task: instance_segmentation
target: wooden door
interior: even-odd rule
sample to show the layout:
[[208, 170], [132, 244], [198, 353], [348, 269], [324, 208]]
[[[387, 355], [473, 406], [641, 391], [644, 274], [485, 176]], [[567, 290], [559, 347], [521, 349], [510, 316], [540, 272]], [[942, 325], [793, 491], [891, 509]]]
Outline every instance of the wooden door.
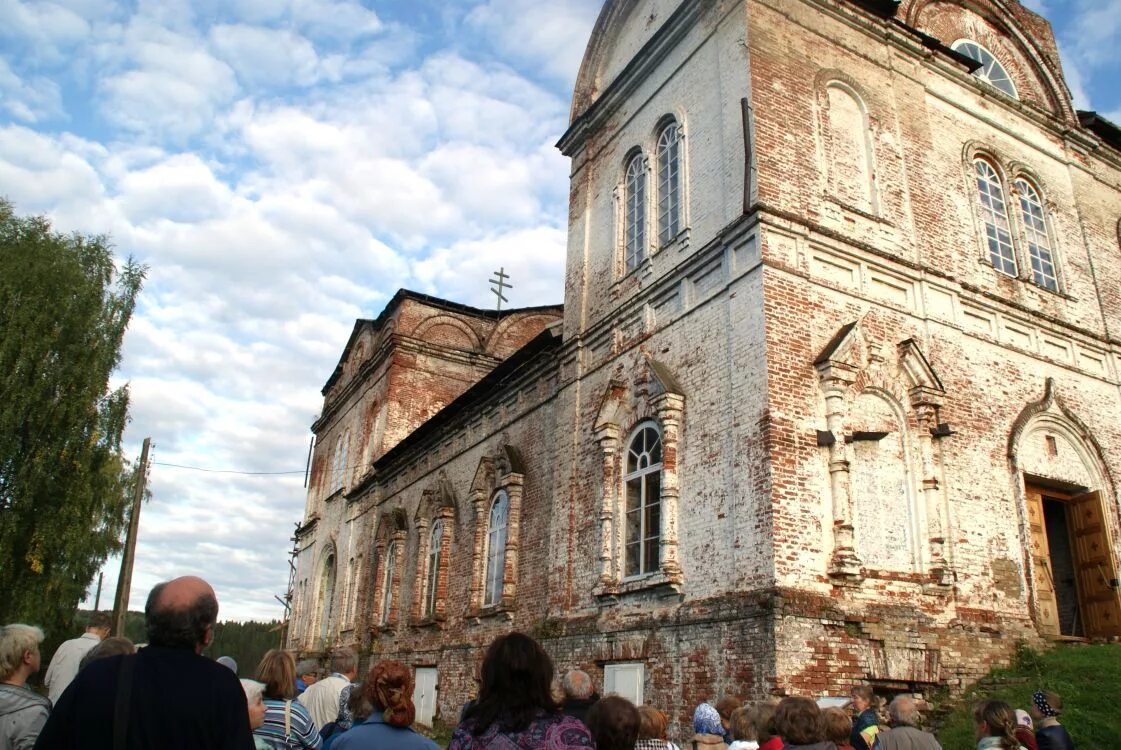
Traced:
[[1043, 496], [1038, 488], [1026, 486], [1028, 519], [1035, 588], [1037, 626], [1041, 635], [1056, 637], [1061, 635], [1058, 607], [1053, 578], [1043, 505]]
[[1070, 502], [1068, 518], [1070, 522], [1078, 586], [1080, 610], [1087, 637], [1121, 637], [1121, 591], [1115, 586], [1118, 575], [1100, 492], [1092, 492], [1073, 498]]

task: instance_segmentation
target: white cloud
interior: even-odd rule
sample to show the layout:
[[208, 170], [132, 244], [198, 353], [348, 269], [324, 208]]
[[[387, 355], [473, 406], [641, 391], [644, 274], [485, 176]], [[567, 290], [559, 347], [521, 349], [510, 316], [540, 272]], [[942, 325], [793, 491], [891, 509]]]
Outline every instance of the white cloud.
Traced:
[[28, 123], [34, 123], [40, 120], [62, 115], [61, 95], [59, 85], [51, 80], [40, 76], [24, 81], [12, 70], [4, 59], [0, 57], [0, 111], [5, 111], [14, 119]]
[[[333, 369], [357, 317], [374, 317], [398, 287], [407, 286], [485, 308], [493, 304], [486, 280], [501, 265], [512, 275], [514, 306], [561, 301], [567, 164], [551, 145], [566, 123], [568, 92], [532, 82], [508, 64], [459, 44], [460, 26], [399, 30], [356, 2], [237, 0], [229, 7], [214, 0], [144, 0], [129, 8], [102, 0], [60, 0], [60, 6], [88, 24], [61, 38], [73, 52], [68, 74], [51, 74], [42, 82], [60, 92], [55, 113], [70, 117], [73, 134], [0, 124], [0, 194], [9, 195], [21, 213], [48, 213], [60, 231], [109, 232], [121, 257], [131, 254], [150, 268], [114, 383], [130, 383], [133, 408], [126, 439], [131, 453], [150, 434], [157, 462], [252, 471], [303, 470], [310, 424], [321, 408], [320, 388]], [[144, 510], [131, 603], [139, 607], [150, 585], [163, 578], [195, 571], [215, 583], [226, 617], [279, 616], [272, 594], [283, 592], [292, 523], [303, 516], [302, 476], [255, 477], [154, 466], [152, 473], [153, 500]], [[8, 56], [12, 69], [0, 68], [0, 92], [38, 84]], [[20, 44], [31, 44], [36, 30], [8, 30]], [[111, 596], [117, 569], [109, 563], [104, 601]], [[430, 51], [423, 57], [404, 59], [419, 47]], [[67, 88], [78, 78], [89, 88]]]
[[319, 58], [311, 42], [299, 34], [289, 30], [239, 24], [214, 26], [210, 31], [210, 39], [219, 57], [231, 65], [244, 85], [272, 87], [279, 86], [307, 86], [315, 82], [319, 76]]
[[467, 17], [467, 24], [476, 28], [493, 40], [505, 54], [521, 61], [540, 65], [542, 70], [557, 81], [567, 82], [575, 79], [598, 9], [602, 6], [601, 0], [575, 0], [565, 3], [543, 3], [538, 0], [489, 0], [471, 11]]
[[495, 298], [489, 290], [488, 280], [501, 266], [510, 275], [514, 288], [506, 293], [510, 306], [534, 306], [548, 304], [559, 304], [562, 300], [566, 237], [566, 230], [549, 227], [538, 227], [480, 239], [460, 242], [435, 251], [414, 264], [413, 272], [421, 286], [420, 291], [436, 294], [482, 308], [494, 307]]
[[217, 179], [209, 168], [196, 154], [176, 154], [152, 166], [127, 173], [118, 183], [119, 199], [125, 214], [133, 224], [143, 224], [154, 219], [165, 219], [176, 222], [195, 221], [227, 214], [233, 201], [233, 195], [228, 186]]
[[1121, 0], [1077, 0], [1076, 9], [1072, 14], [1073, 20], [1063, 38], [1064, 46], [1068, 46], [1078, 58], [1080, 63], [1090, 67], [1108, 66], [1112, 67], [1117, 65], [1117, 44], [1121, 36]]
[[230, 102], [238, 92], [236, 77], [231, 68], [201, 48], [198, 39], [145, 21], [136, 21], [124, 33], [123, 71], [111, 74], [101, 81], [102, 113], [108, 120], [125, 129], [152, 139], [170, 139], [176, 142], [207, 129], [216, 117], [219, 107]]

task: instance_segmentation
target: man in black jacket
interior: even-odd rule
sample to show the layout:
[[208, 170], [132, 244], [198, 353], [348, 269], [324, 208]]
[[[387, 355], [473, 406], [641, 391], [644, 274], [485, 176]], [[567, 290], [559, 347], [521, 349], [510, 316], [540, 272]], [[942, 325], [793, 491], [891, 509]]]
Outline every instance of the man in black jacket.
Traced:
[[113, 657], [95, 661], [82, 670], [62, 695], [35, 745], [36, 750], [142, 750], [149, 747], [164, 750], [253, 750], [246, 698], [237, 677], [228, 669], [200, 654], [211, 641], [219, 607], [212, 587], [200, 578], [184, 577], [156, 585], [150, 593], [144, 610], [149, 645], [133, 655]]

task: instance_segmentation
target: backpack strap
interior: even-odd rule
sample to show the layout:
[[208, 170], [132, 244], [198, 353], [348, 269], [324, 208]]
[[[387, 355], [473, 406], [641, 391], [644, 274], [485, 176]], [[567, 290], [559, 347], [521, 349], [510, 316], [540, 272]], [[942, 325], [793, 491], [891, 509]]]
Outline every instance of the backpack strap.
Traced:
[[118, 675], [118, 683], [114, 713], [113, 736], [113, 750], [125, 750], [131, 705], [131, 696], [134, 673], [137, 656], [130, 655], [123, 658]]
[[284, 725], [285, 739], [290, 741], [291, 727], [291, 708], [292, 700], [285, 700]]

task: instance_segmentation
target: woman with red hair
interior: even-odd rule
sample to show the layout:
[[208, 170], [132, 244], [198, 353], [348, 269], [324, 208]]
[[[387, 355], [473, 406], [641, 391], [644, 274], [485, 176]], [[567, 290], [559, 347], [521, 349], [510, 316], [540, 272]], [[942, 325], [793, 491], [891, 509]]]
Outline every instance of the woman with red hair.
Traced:
[[438, 744], [411, 729], [415, 717], [415, 708], [412, 701], [413, 685], [412, 671], [400, 662], [389, 660], [376, 663], [370, 670], [362, 688], [375, 711], [362, 723], [357, 724], [336, 739], [331, 750], [439, 750]]

